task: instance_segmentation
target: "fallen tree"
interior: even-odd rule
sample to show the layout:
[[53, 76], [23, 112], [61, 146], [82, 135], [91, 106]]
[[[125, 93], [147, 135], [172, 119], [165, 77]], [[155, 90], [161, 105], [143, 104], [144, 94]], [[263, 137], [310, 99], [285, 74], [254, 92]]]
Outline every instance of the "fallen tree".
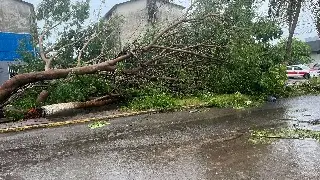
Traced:
[[[39, 20], [45, 19], [45, 24], [43, 32], [39, 36], [37, 41], [39, 45], [39, 54], [44, 63], [44, 71], [34, 72], [19, 74], [4, 83], [0, 88], [0, 103], [2, 107], [7, 104], [10, 97], [16, 93], [21, 87], [38, 82], [66, 78], [71, 74], [76, 75], [94, 74], [103, 71], [115, 72], [117, 70], [116, 65], [117, 63], [135, 56], [135, 57], [147, 52], [154, 48], [160, 48], [154, 44], [165, 34], [174, 28], [183, 23], [191, 21], [195, 21], [195, 19], [187, 19], [188, 13], [178, 21], [172, 24], [159, 33], [149, 45], [125, 52], [125, 54], [113, 59], [96, 64], [80, 67], [82, 55], [90, 42], [99, 35], [103, 34], [103, 30], [99, 32], [95, 32], [89, 36], [91, 38], [85, 41], [77, 57], [77, 67], [62, 69], [52, 69], [52, 64], [55, 59], [64, 48], [70, 47], [76, 44], [83, 39], [84, 36], [80, 37], [79, 39], [61, 46], [54, 45], [46, 49], [44, 47], [44, 41], [47, 34], [53, 29], [62, 24], [60, 23], [66, 22], [65, 18], [71, 14], [69, 11], [68, 7], [64, 7], [67, 13], [63, 17], [59, 14], [55, 14], [56, 18], [61, 19], [56, 24], [51, 21], [47, 21], [46, 17], [43, 13]], [[95, 101], [81, 102], [75, 102], [62, 105], [60, 106], [67, 109], [72, 108], [83, 108], [104, 105], [111, 100], [93, 100]], [[137, 73], [142, 68], [136, 68], [132, 70], [123, 70], [124, 73], [129, 74]], [[93, 59], [88, 61], [92, 61], [102, 60], [103, 52], [101, 49], [101, 53]], [[159, 57], [142, 64], [145, 66], [159, 59]], [[178, 52], [193, 53], [184, 50], [174, 49]], [[53, 51], [57, 53], [50, 57], [47, 56]], [[46, 0], [40, 6], [46, 6]], [[86, 9], [86, 4], [82, 4]], [[50, 110], [50, 112], [54, 112], [56, 110]], [[84, 21], [81, 18], [79, 22]], [[168, 50], [173, 50], [168, 47]], [[45, 10], [40, 8], [41, 11]], [[49, 23], [52, 26], [48, 26]], [[45, 102], [45, 99], [41, 100]], [[52, 106], [56, 107], [57, 105]], [[85, 35], [89, 35], [84, 33]]]
[[[273, 74], [266, 73], [278, 63], [278, 59], [264, 56], [273, 50], [268, 42], [279, 36], [279, 29], [274, 22], [263, 19], [253, 22], [252, 4], [245, 1], [217, 3], [211, 0], [196, 1], [194, 6], [190, 7], [184, 16], [161, 30], [150, 30], [140, 39], [121, 52], [116, 51], [117, 44], [112, 41], [117, 38], [116, 30], [105, 27], [117, 27], [111, 22], [101, 22], [83, 30], [71, 30], [63, 33], [55, 45], [45, 47], [45, 38], [53, 28], [57, 27], [61, 22], [65, 22], [63, 17], [57, 16], [62, 20], [55, 23], [49, 23], [41, 33], [37, 41], [40, 47], [39, 58], [43, 63], [39, 70], [32, 69], [14, 77], [0, 87], [0, 103], [5, 104], [22, 87], [39, 82], [49, 82], [47, 87], [38, 91], [38, 93], [45, 91], [50, 92], [51, 83], [64, 78], [67, 82], [75, 76], [81, 76], [104, 73], [107, 80], [111, 85], [111, 89], [100, 94], [102, 96], [113, 93], [122, 96], [129, 95], [126, 91], [133, 87], [137, 89], [142, 89], [148, 84], [155, 84], [164, 89], [168, 89], [172, 93], [181, 93], [190, 94], [202, 91], [208, 91], [218, 93], [234, 93], [238, 91], [242, 93], [248, 93], [259, 91], [269, 85], [262, 78], [269, 80], [273, 78]], [[69, 109], [101, 106], [116, 100], [118, 96], [108, 98], [91, 100], [90, 97], [80, 98], [82, 102], [67, 101], [55, 102], [59, 105], [44, 104], [43, 108], [47, 113], [55, 113]], [[281, 82], [271, 82], [272, 86], [278, 86]], [[31, 66], [34, 61], [26, 64]], [[40, 101], [45, 102], [46, 97]], [[278, 69], [272, 72], [278, 73]], [[221, 7], [225, 8], [222, 12]], [[72, 57], [77, 54], [76, 58]]]
[[98, 73], [96, 72], [103, 71], [115, 71], [116, 69], [115, 67], [116, 63], [132, 56], [131, 52], [128, 54], [120, 57], [109, 61], [94, 65], [88, 66], [71, 68], [67, 69], [52, 69], [44, 71], [39, 72], [27, 73], [14, 76], [13, 78], [7, 81], [1, 86], [0, 87], [0, 102], [4, 103], [12, 94], [13, 93], [21, 87], [27, 84], [29, 84], [41, 81], [58, 79], [62, 78], [66, 78], [70, 73], [78, 75], [91, 74]]

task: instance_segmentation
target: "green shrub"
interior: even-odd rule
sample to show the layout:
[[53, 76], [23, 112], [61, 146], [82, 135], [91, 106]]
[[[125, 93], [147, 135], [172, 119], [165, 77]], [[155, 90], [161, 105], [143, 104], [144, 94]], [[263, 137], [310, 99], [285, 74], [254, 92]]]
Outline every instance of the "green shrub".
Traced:
[[284, 93], [285, 89], [285, 83], [287, 80], [286, 71], [285, 73], [286, 67], [284, 66], [277, 66], [270, 68], [268, 72], [263, 73], [260, 83], [261, 87], [266, 95], [281, 95]]
[[202, 98], [209, 106], [221, 108], [234, 108], [238, 109], [250, 107], [255, 106], [258, 104], [259, 104], [260, 100], [257, 98], [252, 98], [248, 96], [237, 92], [238, 93], [230, 94], [219, 95], [209, 94], [205, 94]]
[[133, 98], [132, 101], [129, 102], [127, 107], [130, 109], [135, 110], [141, 110], [156, 109], [160, 110], [167, 109], [175, 108], [179, 105], [178, 104], [177, 100], [170, 95], [169, 95], [165, 93], [160, 93], [156, 94], [138, 97]]
[[84, 101], [88, 100], [88, 98], [92, 96], [96, 97], [107, 94], [110, 90], [111, 89], [109, 84], [110, 84], [105, 78], [98, 75], [86, 75], [82, 76], [72, 76], [66, 79], [62, 80], [57, 80], [51, 84], [49, 90], [50, 94], [47, 103], [48, 104], [62, 103], [67, 102]]
[[26, 90], [26, 91], [21, 98], [19, 98], [15, 101], [10, 104], [11, 105], [21, 110], [28, 110], [28, 109], [36, 107], [36, 101], [38, 94], [42, 91], [39, 89], [34, 88], [32, 89]]
[[[93, 96], [96, 97], [102, 96], [110, 92], [110, 84], [104, 77], [97, 75], [86, 75], [82, 76], [71, 76], [66, 79], [52, 81], [48, 86], [49, 96], [46, 102], [47, 105], [50, 104], [89, 100], [89, 98]], [[25, 91], [22, 97], [14, 101], [10, 105], [12, 110], [5, 111], [5, 116], [13, 121], [20, 120], [24, 118], [24, 112], [32, 108], [36, 108], [36, 100], [38, 96], [43, 89], [44, 88], [34, 87]]]
[[24, 119], [24, 113], [22, 112], [9, 109], [8, 109], [4, 111], [4, 114], [7, 119], [11, 121], [18, 121]]

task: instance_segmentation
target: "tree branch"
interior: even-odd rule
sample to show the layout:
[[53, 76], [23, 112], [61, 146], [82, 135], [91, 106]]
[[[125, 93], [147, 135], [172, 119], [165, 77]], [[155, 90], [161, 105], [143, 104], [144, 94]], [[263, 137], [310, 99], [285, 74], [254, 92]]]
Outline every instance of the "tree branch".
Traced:
[[85, 44], [84, 42], [84, 44], [80, 51], [79, 50], [79, 54], [77, 60], [77, 65], [78, 67], [81, 66], [81, 60], [83, 51], [85, 50], [91, 41], [95, 39], [98, 35], [98, 33], [95, 33], [91, 35], [91, 36]]
[[211, 57], [197, 53], [192, 51], [188, 51], [186, 50], [173, 48], [161, 46], [155, 45], [150, 46], [153, 48], [155, 48], [164, 49], [172, 51], [184, 53], [193, 55], [198, 56], [204, 58], [211, 58]]

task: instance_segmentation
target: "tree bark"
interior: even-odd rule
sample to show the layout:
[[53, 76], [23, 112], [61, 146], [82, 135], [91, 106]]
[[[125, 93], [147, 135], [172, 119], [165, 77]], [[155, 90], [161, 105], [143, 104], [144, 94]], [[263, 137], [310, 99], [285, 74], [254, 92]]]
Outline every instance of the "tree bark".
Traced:
[[51, 80], [65, 78], [71, 73], [73, 73], [76, 75], [94, 74], [100, 71], [110, 71], [112, 72], [116, 70], [116, 66], [115, 68], [116, 63], [126, 59], [132, 57], [132, 53], [128, 53], [128, 54], [118, 57], [118, 58], [101, 63], [89, 66], [80, 67], [65, 69], [53, 69], [45, 71], [28, 73], [15, 76], [11, 79], [5, 82], [0, 88], [0, 104], [3, 104], [12, 94], [14, 92], [19, 89], [19, 87], [23, 86], [27, 84], [33, 83], [46, 80]]
[[43, 90], [38, 96], [36, 100], [36, 105], [39, 106], [43, 105], [47, 99], [49, 95], [49, 92], [47, 90]]
[[313, 6], [313, 13], [315, 20], [315, 24], [318, 36], [320, 39], [320, 2], [318, 1], [314, 3]]
[[43, 112], [43, 116], [48, 117], [46, 116], [50, 116], [59, 115], [59, 114], [69, 112], [73, 110], [86, 108], [99, 107], [115, 102], [118, 99], [114, 98], [112, 99], [110, 99], [98, 101], [94, 100], [85, 102], [76, 102], [64, 103], [49, 105], [41, 107], [41, 109]]
[[294, 7], [294, 3], [293, 0], [291, 0], [289, 7], [289, 18], [288, 16], [289, 23], [288, 21], [289, 27], [289, 34], [286, 46], [286, 51], [284, 59], [286, 62], [290, 62], [292, 59], [292, 43], [295, 30], [296, 29], [299, 18], [300, 13], [302, 4], [302, 0], [298, 0], [296, 1], [296, 5]]

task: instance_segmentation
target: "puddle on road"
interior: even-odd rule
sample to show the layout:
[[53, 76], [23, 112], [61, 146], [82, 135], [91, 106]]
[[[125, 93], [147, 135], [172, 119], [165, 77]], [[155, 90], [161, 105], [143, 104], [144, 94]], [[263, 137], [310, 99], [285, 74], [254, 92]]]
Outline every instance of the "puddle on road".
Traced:
[[319, 109], [320, 105], [320, 96], [306, 96], [302, 97], [294, 98], [283, 100], [277, 103], [276, 106], [282, 107], [286, 108], [282, 119], [278, 119], [286, 122], [286, 128], [278, 129], [267, 129], [257, 130], [251, 131], [251, 142], [257, 143], [261, 142], [263, 143], [276, 140], [277, 139], [309, 139], [320, 140], [320, 113]]
[[319, 109], [320, 105], [320, 96], [304, 96], [302, 97], [293, 98], [281, 101], [280, 101], [279, 105], [285, 107], [286, 109], [285, 115], [284, 118], [290, 119], [294, 120], [287, 125], [295, 125], [299, 128], [306, 128], [314, 130], [319, 130], [320, 132], [320, 125], [314, 122], [320, 121], [320, 113]]
[[[248, 136], [220, 143], [209, 141], [211, 140], [199, 142], [197, 147], [192, 141], [189, 146], [172, 147], [168, 149], [157, 149], [151, 154], [146, 156], [149, 158], [141, 157], [139, 162], [144, 162], [145, 166], [158, 167], [162, 167], [156, 171], [167, 175], [163, 177], [175, 177], [170, 173], [177, 172], [183, 180], [184, 175], [190, 175], [191, 179], [320, 179], [320, 144], [317, 140], [309, 139], [312, 138], [319, 139], [319, 132], [313, 132], [320, 130], [319, 125], [311, 122], [313, 122], [320, 118], [320, 113], [318, 107], [320, 107], [320, 97], [316, 96], [308, 96], [283, 100], [275, 104], [270, 104], [266, 106], [267, 115], [262, 113], [260, 117], [254, 112], [246, 115], [240, 122], [238, 118], [236, 122], [249, 123], [247, 119], [256, 119], [257, 124], [275, 118], [284, 122], [287, 127], [292, 129], [284, 132], [285, 136], [291, 136], [296, 139], [284, 139], [278, 138], [268, 144], [253, 144], [248, 141]], [[285, 109], [283, 111], [275, 111], [275, 109], [268, 110], [268, 106], [277, 106]], [[161, 179], [157, 176], [151, 176], [155, 179]], [[307, 139], [301, 140], [302, 137]], [[296, 137], [297, 133], [300, 136]]]

